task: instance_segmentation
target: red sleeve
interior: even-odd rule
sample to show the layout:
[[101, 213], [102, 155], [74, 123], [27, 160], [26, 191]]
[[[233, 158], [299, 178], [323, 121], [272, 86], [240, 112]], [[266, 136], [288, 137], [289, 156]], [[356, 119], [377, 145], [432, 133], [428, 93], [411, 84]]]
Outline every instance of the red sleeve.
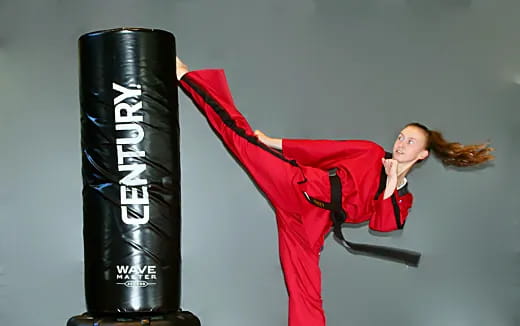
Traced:
[[300, 164], [327, 169], [334, 167], [334, 163], [340, 160], [355, 158], [358, 156], [364, 155], [369, 151], [379, 151], [384, 154], [384, 150], [378, 145], [370, 141], [362, 140], [310, 140], [288, 139], [282, 139], [282, 151], [284, 155], [289, 158], [294, 159]]
[[393, 195], [387, 199], [383, 199], [384, 194], [382, 193], [375, 201], [375, 215], [370, 219], [369, 226], [373, 230], [381, 232], [388, 232], [403, 228], [408, 215], [409, 209], [411, 208], [413, 201], [413, 195], [408, 192], [400, 196], [399, 191], [395, 190]]

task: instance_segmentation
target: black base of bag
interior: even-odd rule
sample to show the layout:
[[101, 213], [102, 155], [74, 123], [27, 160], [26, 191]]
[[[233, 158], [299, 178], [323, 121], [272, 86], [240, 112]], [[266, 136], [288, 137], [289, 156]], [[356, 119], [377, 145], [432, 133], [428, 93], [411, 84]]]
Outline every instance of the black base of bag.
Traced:
[[200, 320], [193, 314], [187, 311], [180, 311], [178, 312], [169, 314], [153, 315], [147, 315], [143, 314], [128, 316], [109, 315], [103, 316], [94, 316], [87, 314], [72, 317], [67, 321], [67, 326], [201, 326]]

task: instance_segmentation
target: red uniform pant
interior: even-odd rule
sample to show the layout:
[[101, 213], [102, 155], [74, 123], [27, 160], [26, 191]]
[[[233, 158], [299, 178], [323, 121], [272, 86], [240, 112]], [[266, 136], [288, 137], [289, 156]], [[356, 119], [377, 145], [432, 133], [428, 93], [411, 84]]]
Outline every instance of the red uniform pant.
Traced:
[[274, 207], [277, 219], [280, 258], [289, 298], [289, 326], [325, 326], [325, 318], [322, 306], [321, 291], [321, 273], [319, 267], [319, 256], [325, 234], [330, 230], [331, 224], [328, 211], [314, 206], [306, 201], [302, 191], [306, 191], [313, 196], [326, 201], [330, 201], [330, 187], [327, 172], [317, 169], [298, 165], [297, 163], [282, 156], [279, 152], [269, 148], [258, 141], [248, 123], [234, 105], [223, 70], [192, 71], [181, 78], [181, 86], [206, 118], [208, 122], [226, 146], [244, 167]]

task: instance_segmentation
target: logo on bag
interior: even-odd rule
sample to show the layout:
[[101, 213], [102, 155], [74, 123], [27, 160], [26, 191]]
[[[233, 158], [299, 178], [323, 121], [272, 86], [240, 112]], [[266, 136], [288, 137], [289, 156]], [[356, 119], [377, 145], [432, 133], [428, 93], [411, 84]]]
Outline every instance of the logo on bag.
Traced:
[[[149, 223], [149, 198], [147, 188], [148, 182], [146, 178], [141, 178], [140, 174], [146, 170], [146, 164], [142, 163], [135, 163], [137, 157], [139, 162], [143, 162], [146, 156], [145, 151], [139, 150], [139, 145], [145, 137], [145, 133], [143, 128], [138, 122], [143, 122], [143, 115], [138, 111], [142, 109], [141, 90], [141, 85], [137, 85], [133, 88], [129, 88], [120, 85], [114, 82], [112, 88], [120, 94], [114, 100], [115, 129], [117, 135], [117, 131], [126, 131], [127, 138], [116, 138], [118, 169], [121, 172], [128, 172], [119, 182], [120, 186], [121, 218], [124, 224], [137, 225]], [[138, 213], [130, 218], [129, 209]]]
[[156, 285], [156, 282], [150, 282], [157, 279], [156, 270], [156, 265], [145, 265], [141, 266], [135, 265], [116, 265], [116, 280], [125, 280], [127, 281], [115, 283], [116, 284], [134, 288], [145, 287], [152, 285]]

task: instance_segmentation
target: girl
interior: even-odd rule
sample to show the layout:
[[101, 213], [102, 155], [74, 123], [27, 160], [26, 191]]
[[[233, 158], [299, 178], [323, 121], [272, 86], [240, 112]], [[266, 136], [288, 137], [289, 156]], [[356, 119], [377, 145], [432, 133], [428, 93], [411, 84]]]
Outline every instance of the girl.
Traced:
[[326, 236], [334, 223], [335, 235], [355, 250], [400, 260], [412, 265], [417, 265], [419, 256], [415, 253], [396, 250], [389, 248], [357, 244], [344, 241], [340, 228], [342, 223], [360, 223], [368, 220], [371, 229], [383, 232], [392, 231], [403, 227], [413, 200], [412, 194], [408, 192], [406, 175], [416, 163], [427, 158], [431, 150], [438, 155], [445, 165], [470, 166], [486, 162], [493, 158], [490, 154], [491, 149], [485, 144], [467, 146], [447, 142], [440, 133], [429, 129], [418, 123], [412, 123], [405, 126], [396, 140], [391, 153], [385, 153], [382, 147], [370, 141], [360, 140], [300, 140], [272, 138], [259, 131], [254, 131], [235, 106], [223, 70], [204, 70], [189, 72], [187, 66], [177, 58], [177, 77], [181, 87], [199, 109], [224, 144], [243, 166], [274, 207], [277, 222], [279, 245], [279, 253], [289, 298], [289, 326], [325, 326], [325, 320], [321, 296], [321, 273], [319, 267], [319, 254]]

